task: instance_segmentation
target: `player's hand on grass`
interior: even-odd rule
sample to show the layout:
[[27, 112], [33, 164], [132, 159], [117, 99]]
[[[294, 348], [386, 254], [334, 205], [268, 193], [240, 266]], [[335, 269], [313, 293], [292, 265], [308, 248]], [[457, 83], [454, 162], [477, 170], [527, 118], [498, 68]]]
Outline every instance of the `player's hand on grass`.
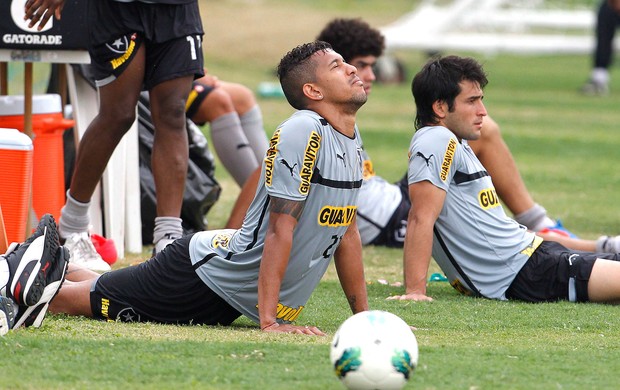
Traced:
[[284, 333], [303, 334], [312, 335], [325, 336], [327, 335], [315, 326], [300, 326], [289, 324], [284, 324], [274, 323], [261, 329], [266, 332], [277, 332]]
[[29, 26], [30, 28], [38, 24], [37, 30], [42, 30], [45, 25], [54, 14], [57, 20], [61, 20], [61, 13], [64, 6], [65, 0], [27, 0], [25, 4], [25, 13], [24, 20], [30, 20]]
[[400, 295], [396, 295], [388, 297], [387, 300], [402, 300], [421, 301], [425, 301], [432, 302], [433, 300], [434, 299], [424, 294], [416, 293], [410, 293], [408, 294]]

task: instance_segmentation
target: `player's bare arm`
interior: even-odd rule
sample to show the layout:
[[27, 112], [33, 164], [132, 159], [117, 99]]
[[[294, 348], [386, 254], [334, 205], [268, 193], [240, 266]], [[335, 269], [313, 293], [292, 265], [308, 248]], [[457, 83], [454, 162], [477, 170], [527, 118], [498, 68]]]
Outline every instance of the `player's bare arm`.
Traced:
[[409, 185], [409, 193], [412, 203], [408, 217], [408, 225], [404, 247], [404, 270], [405, 294], [393, 296], [387, 299], [423, 301], [432, 301], [432, 298], [426, 295], [426, 281], [432, 254], [433, 232], [433, 227], [443, 206], [446, 194], [445, 192], [428, 181], [424, 181]]
[[59, 20], [61, 19], [61, 13], [64, 6], [65, 0], [27, 0], [25, 4], [25, 13], [24, 20], [30, 20], [29, 27], [33, 27], [38, 24], [37, 30], [38, 28], [39, 32], [53, 15]]
[[340, 282], [348, 302], [353, 313], [357, 313], [363, 311], [368, 310], [368, 304], [362, 257], [362, 248], [361, 241], [355, 217], [342, 239], [339, 246], [334, 255], [334, 261]]
[[269, 332], [278, 332], [317, 335], [326, 335], [316, 327], [299, 326], [290, 324], [278, 324], [276, 315], [281, 283], [288, 263], [293, 240], [293, 234], [299, 218], [304, 208], [304, 202], [294, 201], [270, 196], [270, 213], [268, 230], [265, 239], [265, 244], [258, 277], [258, 309], [261, 330]]

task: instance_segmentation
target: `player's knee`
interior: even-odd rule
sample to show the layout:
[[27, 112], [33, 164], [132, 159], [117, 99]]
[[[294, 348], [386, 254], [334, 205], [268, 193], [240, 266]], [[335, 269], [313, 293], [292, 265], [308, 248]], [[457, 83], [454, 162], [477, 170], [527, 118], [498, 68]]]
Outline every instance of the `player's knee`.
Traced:
[[482, 139], [494, 139], [501, 138], [501, 133], [499, 125], [492, 118], [487, 116], [484, 120], [481, 132]]
[[245, 113], [257, 105], [257, 102], [254, 94], [251, 89], [240, 84], [236, 86], [235, 92], [233, 95], [233, 99], [235, 103], [235, 108], [237, 112], [241, 115]]
[[169, 103], [162, 106], [156, 111], [153, 109], [151, 113], [156, 130], [158, 130], [185, 131], [185, 122], [186, 118], [185, 113], [185, 107], [182, 100], [179, 99], [178, 101]]
[[131, 127], [134, 122], [136, 118], [136, 114], [135, 109], [127, 109], [124, 107], [118, 107], [111, 110], [100, 110], [99, 117], [104, 119], [108, 123], [107, 127], [111, 131], [114, 129], [118, 129], [123, 135]]
[[224, 89], [220, 88], [215, 88], [207, 97], [201, 106], [200, 110], [204, 112], [202, 113], [212, 120], [222, 115], [236, 111], [231, 97]]

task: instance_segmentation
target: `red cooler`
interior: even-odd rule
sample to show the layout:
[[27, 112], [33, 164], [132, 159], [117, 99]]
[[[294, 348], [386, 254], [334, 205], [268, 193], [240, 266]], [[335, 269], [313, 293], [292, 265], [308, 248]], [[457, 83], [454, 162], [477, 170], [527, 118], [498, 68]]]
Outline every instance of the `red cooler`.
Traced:
[[[33, 144], [34, 148], [33, 157], [33, 176], [32, 181], [33, 199], [32, 203], [35, 214], [39, 218], [46, 213], [50, 213], [58, 220], [60, 216], [60, 211], [65, 202], [64, 173], [63, 131], [74, 126], [74, 121], [64, 119], [60, 94], [33, 95], [32, 110]], [[13, 128], [24, 131], [24, 97], [17, 95], [11, 96], [0, 96], [0, 127]]]
[[1, 169], [0, 178], [0, 204], [4, 221], [8, 243], [25, 241], [29, 206], [29, 196], [31, 192], [33, 161], [33, 146], [31, 138], [15, 129], [0, 128], [0, 165]]

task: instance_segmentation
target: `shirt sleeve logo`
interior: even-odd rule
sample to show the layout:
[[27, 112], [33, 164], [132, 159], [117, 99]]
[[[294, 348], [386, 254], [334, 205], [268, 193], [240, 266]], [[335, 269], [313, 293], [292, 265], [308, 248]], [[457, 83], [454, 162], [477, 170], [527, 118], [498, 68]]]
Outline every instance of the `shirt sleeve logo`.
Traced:
[[271, 186], [273, 182], [273, 171], [275, 158], [277, 154], [277, 146], [280, 140], [280, 133], [281, 129], [277, 129], [274, 133], [270, 141], [270, 145], [266, 153], [265, 162], [265, 186]]
[[303, 161], [303, 165], [300, 174], [301, 182], [299, 187], [299, 191], [301, 195], [307, 196], [309, 192], [310, 187], [310, 183], [314, 169], [318, 151], [320, 147], [321, 137], [317, 132], [313, 131], [310, 135], [306, 147]]
[[278, 161], [282, 164], [290, 171], [291, 177], [295, 176], [294, 175], [294, 170], [297, 165], [297, 163], [295, 163], [291, 166], [284, 158], [282, 158]]
[[220, 233], [216, 235], [215, 235], [212, 240], [212, 244], [213, 248], [228, 248], [229, 243], [232, 236], [232, 234], [228, 233]]
[[448, 177], [450, 170], [451, 165], [454, 157], [456, 146], [456, 139], [451, 138], [446, 149], [441, 167], [440, 177], [442, 181], [446, 181]]

